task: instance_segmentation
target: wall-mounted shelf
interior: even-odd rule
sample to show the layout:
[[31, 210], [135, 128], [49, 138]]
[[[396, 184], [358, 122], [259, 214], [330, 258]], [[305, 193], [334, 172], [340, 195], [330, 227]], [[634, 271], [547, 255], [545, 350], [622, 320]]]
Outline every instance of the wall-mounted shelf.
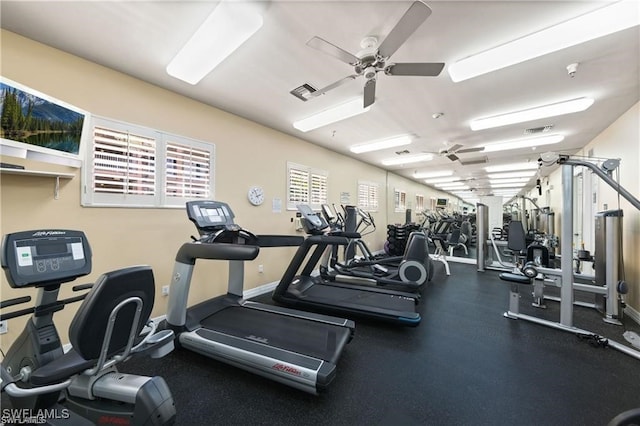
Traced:
[[54, 191], [54, 199], [59, 199], [59, 191], [60, 179], [67, 179], [69, 180], [75, 177], [75, 173], [66, 173], [60, 172], [42, 171], [25, 169], [11, 168], [0, 168], [0, 174], [5, 174], [41, 177], [50, 177], [55, 178]]

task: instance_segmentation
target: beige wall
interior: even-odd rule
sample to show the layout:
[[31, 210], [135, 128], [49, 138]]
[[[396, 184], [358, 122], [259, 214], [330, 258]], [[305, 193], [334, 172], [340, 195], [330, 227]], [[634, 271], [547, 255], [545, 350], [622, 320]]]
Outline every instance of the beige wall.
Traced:
[[[286, 162], [290, 161], [329, 171], [329, 202], [340, 204], [340, 194], [347, 191], [353, 204], [357, 201], [357, 179], [380, 183], [382, 201], [387, 199], [386, 182], [405, 187], [412, 200], [417, 191], [427, 198], [441, 196], [439, 192], [378, 168], [335, 153], [133, 78], [3, 30], [1, 34], [2, 76], [97, 115], [214, 143], [216, 147], [215, 198], [229, 203], [235, 212], [237, 223], [254, 233], [291, 234], [295, 232], [291, 221], [296, 212], [272, 213], [271, 205], [272, 198], [286, 199]], [[65, 167], [4, 157], [3, 161], [26, 164], [27, 168], [75, 173], [75, 179], [63, 181], [57, 201], [53, 197], [53, 178], [1, 175], [0, 233], [5, 233], [38, 228], [64, 228], [84, 230], [93, 248], [93, 273], [80, 282], [92, 282], [102, 272], [135, 264], [148, 264], [154, 269], [157, 297], [152, 316], [165, 314], [167, 299], [159, 295], [161, 286], [169, 283], [177, 249], [197, 232], [182, 209], [83, 208], [80, 204], [81, 178], [79, 170]], [[280, 279], [294, 252], [292, 248], [263, 249], [255, 261], [246, 265], [245, 290]], [[199, 262], [195, 272], [189, 300], [190, 304], [225, 292], [227, 271], [225, 262]], [[384, 205], [373, 215], [378, 225], [377, 233], [365, 237], [373, 250], [381, 249], [386, 236], [386, 223], [398, 220], [388, 216]], [[261, 185], [265, 190], [267, 200], [262, 206], [252, 207], [245, 194], [251, 185]], [[9, 333], [1, 336], [0, 345], [5, 351], [23, 326], [24, 319], [9, 320]], [[55, 319], [64, 341], [69, 323], [77, 307], [71, 306], [56, 315]], [[3, 275], [0, 279], [1, 295], [3, 299], [25, 295], [28, 290], [12, 290]], [[257, 264], [264, 264], [264, 273], [258, 273]], [[62, 293], [66, 298], [70, 291], [65, 288]]]

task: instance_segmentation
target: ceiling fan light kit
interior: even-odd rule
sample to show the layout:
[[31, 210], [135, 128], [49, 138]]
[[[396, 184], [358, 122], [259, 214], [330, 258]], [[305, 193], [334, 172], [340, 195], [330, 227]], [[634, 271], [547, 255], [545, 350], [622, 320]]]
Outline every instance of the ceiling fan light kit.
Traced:
[[395, 147], [408, 145], [411, 144], [412, 140], [408, 135], [404, 135], [373, 142], [355, 145], [350, 147], [350, 151], [357, 154], [374, 151]]
[[499, 46], [468, 57], [460, 60], [450, 65], [448, 71], [452, 81], [459, 82], [507, 67], [591, 40], [611, 34], [640, 24], [640, 18], [637, 2], [633, 0], [623, 0], [582, 15], [575, 18], [508, 42]]
[[222, 1], [217, 6], [167, 66], [165, 71], [171, 76], [184, 81], [190, 84], [195, 85], [259, 30], [263, 24], [262, 14], [265, 2], [238, 2]]
[[583, 111], [589, 108], [594, 102], [594, 98], [583, 97], [569, 100], [531, 108], [519, 111], [471, 120], [470, 127], [474, 131], [493, 128], [545, 118]]

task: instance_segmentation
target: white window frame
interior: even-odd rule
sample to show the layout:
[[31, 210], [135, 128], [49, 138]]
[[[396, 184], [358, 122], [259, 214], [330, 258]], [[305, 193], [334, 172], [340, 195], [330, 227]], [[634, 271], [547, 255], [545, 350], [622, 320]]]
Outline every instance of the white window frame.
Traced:
[[358, 193], [357, 191], [358, 200], [357, 204], [359, 208], [365, 211], [374, 212], [378, 212], [380, 203], [379, 200], [380, 193], [379, 188], [380, 187], [378, 183], [366, 181], [358, 181]]
[[423, 212], [425, 209], [425, 196], [421, 194], [416, 194], [415, 211], [418, 212]]
[[407, 194], [405, 190], [399, 189], [395, 188], [397, 189], [394, 189], [394, 208], [395, 212], [403, 212], [406, 210], [407, 202]]
[[[215, 144], [205, 142], [103, 117], [92, 116], [91, 128], [85, 153], [85, 163], [82, 174], [82, 187], [81, 204], [86, 207], [108, 207], [184, 208], [186, 202], [199, 199], [214, 199], [215, 179]], [[146, 195], [125, 193], [127, 191], [108, 193], [94, 189], [96, 162], [96, 156], [94, 150], [96, 142], [96, 129], [106, 129], [121, 134], [124, 139], [128, 134], [147, 139], [150, 143], [155, 145], [154, 160], [148, 164], [153, 164], [153, 191]], [[183, 196], [176, 196], [168, 192], [167, 185], [169, 181], [168, 175], [173, 170], [180, 170], [182, 175], [179, 180], [183, 187], [178, 188], [174, 185], [174, 194], [178, 189], [183, 192]], [[178, 159], [178, 152], [168, 153], [169, 146], [184, 148]], [[182, 161], [181, 167], [168, 167], [168, 160], [173, 160], [175, 165]], [[112, 163], [115, 167], [119, 166], [118, 162]], [[126, 167], [126, 162], [121, 164]]]
[[315, 210], [319, 210], [322, 204], [328, 203], [328, 172], [324, 170], [314, 168], [292, 162], [287, 162], [287, 181], [286, 185], [287, 203], [287, 210], [297, 210], [297, 204], [306, 204]]

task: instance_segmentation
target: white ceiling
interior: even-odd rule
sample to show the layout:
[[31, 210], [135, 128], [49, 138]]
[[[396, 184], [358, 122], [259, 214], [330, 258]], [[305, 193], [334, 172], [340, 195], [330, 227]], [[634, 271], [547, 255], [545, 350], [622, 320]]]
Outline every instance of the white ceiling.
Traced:
[[[306, 42], [316, 35], [355, 55], [364, 36], [375, 35], [382, 41], [413, 2], [409, 1], [271, 1], [264, 15], [264, 24], [260, 31], [194, 87], [167, 75], [164, 68], [218, 3], [210, 1], [43, 1], [1, 1], [0, 6], [2, 28], [325, 147], [382, 167], [380, 160], [396, 155], [398, 148], [355, 156], [348, 149], [349, 145], [410, 133], [415, 140], [408, 148], [411, 153], [436, 152], [457, 143], [467, 148], [487, 143], [524, 137], [524, 129], [553, 125], [553, 131], [565, 135], [565, 141], [537, 151], [527, 149], [488, 153], [488, 164], [466, 166], [438, 154], [431, 162], [387, 168], [411, 179], [415, 171], [436, 171], [452, 169], [462, 178], [477, 178], [469, 183], [482, 194], [486, 184], [483, 166], [519, 161], [536, 161], [541, 152], [550, 150], [574, 153], [593, 139], [640, 99], [640, 41], [639, 26], [479, 77], [454, 84], [446, 67], [458, 60], [553, 25], [607, 4], [594, 1], [426, 1], [433, 13], [393, 55], [393, 62], [443, 62], [447, 65], [439, 77], [378, 76], [376, 101], [369, 112], [304, 134], [292, 128], [292, 122], [362, 94], [364, 82], [362, 77], [305, 103], [288, 93], [305, 82], [319, 89], [353, 73], [351, 66], [307, 46]], [[469, 130], [469, 120], [584, 96], [595, 97], [595, 104], [585, 112], [476, 132]], [[575, 78], [570, 78], [565, 67], [576, 62], [580, 64]], [[478, 153], [459, 154], [462, 161], [479, 157]], [[433, 113], [444, 114], [433, 120]]]

